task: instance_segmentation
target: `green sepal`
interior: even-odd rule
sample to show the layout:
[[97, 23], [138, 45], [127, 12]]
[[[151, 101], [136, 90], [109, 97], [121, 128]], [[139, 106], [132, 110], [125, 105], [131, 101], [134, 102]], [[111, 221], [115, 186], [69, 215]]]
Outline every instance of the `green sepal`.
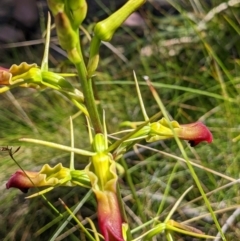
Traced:
[[[150, 125], [150, 129], [151, 129], [147, 138], [146, 139], [147, 142], [154, 142], [154, 141], [167, 139], [173, 137], [173, 132], [166, 118], [162, 118], [162, 119], [156, 122], [151, 123]], [[172, 128], [176, 129], [181, 127], [180, 126], [178, 122], [176, 121], [171, 121], [170, 123], [172, 127]]]

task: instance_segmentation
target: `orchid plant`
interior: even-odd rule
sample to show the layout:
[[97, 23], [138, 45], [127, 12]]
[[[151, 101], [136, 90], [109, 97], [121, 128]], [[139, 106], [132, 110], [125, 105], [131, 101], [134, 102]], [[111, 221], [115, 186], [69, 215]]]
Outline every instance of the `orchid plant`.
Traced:
[[[188, 140], [191, 146], [195, 146], [202, 142], [212, 143], [212, 135], [208, 128], [201, 122], [186, 124], [180, 124], [175, 120], [171, 120], [163, 106], [160, 98], [149, 81], [148, 82], [151, 91], [160, 108], [161, 112], [149, 118], [146, 113], [135, 73], [134, 77], [137, 92], [144, 119], [139, 125], [127, 122], [128, 128], [125, 135], [114, 142], [110, 142], [106, 126], [104, 109], [99, 111], [94, 96], [93, 83], [99, 61], [99, 51], [102, 41], [110, 41], [116, 31], [131, 14], [144, 4], [145, 0], [130, 0], [118, 10], [103, 21], [98, 22], [95, 26], [90, 44], [89, 56], [87, 60], [83, 56], [80, 41], [79, 28], [87, 13], [87, 2], [83, 0], [48, 0], [48, 5], [54, 17], [57, 34], [60, 46], [67, 52], [68, 59], [74, 64], [77, 74], [56, 73], [48, 70], [48, 56], [51, 24], [49, 16], [47, 28], [45, 49], [41, 67], [34, 63], [22, 63], [18, 65], [14, 64], [8, 69], [0, 68], [0, 84], [3, 86], [0, 91], [2, 93], [17, 87], [41, 89], [48, 88], [58, 91], [70, 100], [83, 114], [88, 124], [89, 139], [91, 144], [90, 151], [75, 148], [73, 140], [71, 147], [45, 141], [27, 138], [22, 138], [21, 141], [44, 145], [70, 152], [72, 156], [69, 167], [65, 167], [60, 163], [52, 167], [45, 163], [39, 172], [35, 172], [24, 170], [18, 170], [11, 176], [6, 185], [7, 188], [17, 188], [26, 193], [30, 188], [43, 187], [47, 188], [28, 197], [32, 198], [43, 194], [59, 186], [66, 186], [70, 187], [78, 185], [93, 190], [97, 203], [97, 215], [100, 233], [93, 232], [94, 236], [85, 229], [86, 235], [90, 240], [98, 240], [102, 238], [106, 241], [128, 241], [133, 240], [131, 229], [126, 216], [118, 182], [118, 174], [117, 170], [120, 164], [118, 162], [122, 155], [140, 141], [153, 142], [171, 138], [175, 138], [181, 150], [181, 140]], [[201, 232], [195, 228], [179, 223], [171, 219], [172, 214], [179, 204], [180, 199], [164, 221], [155, 220], [156, 225], [141, 236], [136, 239], [149, 240], [159, 233], [165, 233], [167, 240], [173, 240], [173, 234], [176, 232], [200, 238], [215, 238]], [[196, 183], [220, 232], [219, 224], [193, 169], [187, 157], [185, 156], [189, 169], [195, 178]], [[88, 165], [82, 170], [76, 170], [74, 166], [74, 154], [88, 157]], [[74, 87], [66, 78], [77, 75], [79, 79], [78, 88]], [[225, 235], [221, 233], [223, 241]]]

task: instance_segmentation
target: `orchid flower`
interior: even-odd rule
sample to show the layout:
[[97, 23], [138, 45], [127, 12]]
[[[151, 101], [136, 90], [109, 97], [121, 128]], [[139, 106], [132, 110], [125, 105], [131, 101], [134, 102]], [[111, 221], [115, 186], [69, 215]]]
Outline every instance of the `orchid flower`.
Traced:
[[67, 186], [73, 186], [80, 185], [85, 187], [89, 187], [89, 180], [87, 174], [82, 170], [72, 170], [68, 168], [64, 167], [60, 163], [55, 166], [51, 167], [46, 163], [39, 172], [36, 172], [19, 170], [14, 174], [11, 177], [6, 184], [7, 189], [12, 188], [19, 188], [22, 192], [27, 193], [29, 188], [38, 187], [44, 187]]
[[171, 121], [172, 130], [168, 122], [165, 118], [163, 118], [157, 122], [152, 123], [150, 126], [151, 126], [151, 130], [148, 137], [145, 139], [149, 142], [152, 142], [158, 140], [162, 140], [175, 137], [174, 136], [173, 130], [179, 139], [188, 140], [191, 146], [195, 146], [204, 141], [211, 143], [213, 139], [212, 135], [210, 131], [202, 122], [198, 122], [187, 124], [180, 125], [177, 121]]

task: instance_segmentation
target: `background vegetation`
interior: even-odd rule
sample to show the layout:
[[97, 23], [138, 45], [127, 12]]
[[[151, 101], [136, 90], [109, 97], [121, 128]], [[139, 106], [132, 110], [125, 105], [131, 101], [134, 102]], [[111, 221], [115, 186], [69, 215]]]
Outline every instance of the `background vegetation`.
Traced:
[[[228, 240], [240, 240], [240, 219], [238, 205], [240, 201], [238, 180], [239, 176], [240, 140], [239, 90], [240, 82], [239, 74], [240, 70], [240, 17], [239, 13], [240, 7], [237, 1], [227, 1], [233, 5], [231, 7], [222, 1], [212, 1], [208, 4], [198, 1], [190, 1], [185, 6], [172, 5], [179, 12], [173, 15], [161, 9], [151, 8], [161, 16], [156, 16], [150, 8], [139, 10], [145, 21], [144, 25], [134, 29], [124, 26], [116, 34], [110, 46], [103, 45], [100, 65], [96, 78], [96, 89], [102, 106], [106, 111], [109, 133], [120, 130], [119, 124], [124, 121], [140, 121], [142, 117], [134, 85], [132, 70], [136, 71], [149, 117], [160, 110], [146, 85], [144, 78], [148, 77], [154, 84], [170, 115], [181, 123], [187, 123], [201, 120], [209, 127], [215, 139], [212, 144], [201, 144], [194, 149], [185, 144], [185, 149], [192, 161], [200, 166], [194, 168], [206, 193], [212, 192], [209, 196], [213, 209], [219, 212], [218, 217], [220, 224], [226, 227], [226, 236]], [[201, 198], [197, 199], [200, 195], [176, 145], [174, 140], [159, 142], [153, 146], [137, 146], [134, 152], [127, 153], [125, 157], [127, 172], [121, 179], [122, 192], [132, 227], [137, 228], [160, 213], [160, 220], [164, 218], [177, 200], [190, 186], [194, 186], [175, 213], [173, 218], [178, 221], [187, 223], [211, 235], [216, 235], [217, 230]], [[76, 147], [84, 147], [88, 144], [86, 136], [86, 124], [76, 108], [56, 92], [47, 89], [40, 92], [27, 89], [16, 89], [0, 96], [0, 134], [1, 146], [22, 146], [15, 156], [19, 165], [26, 170], [39, 170], [43, 163], [55, 164], [60, 161], [64, 164], [69, 163], [69, 154], [54, 149], [24, 144], [17, 141], [20, 137], [38, 138], [70, 145], [69, 115], [74, 116], [74, 124]], [[5, 190], [5, 184], [8, 179], [18, 168], [5, 151], [0, 153], [1, 164], [0, 169], [1, 190], [0, 205], [0, 240], [49, 240], [62, 221], [58, 222], [47, 229], [45, 225], [58, 217], [41, 197], [25, 201], [25, 195], [16, 190]], [[18, 64], [23, 61], [40, 64], [43, 46], [31, 46], [26, 43], [26, 47], [9, 49], [5, 63]], [[63, 213], [64, 209], [58, 201], [59, 196], [71, 207], [84, 198], [86, 191], [78, 187], [71, 189], [58, 187], [46, 195], [49, 201]], [[51, 67], [58, 71], [73, 71], [72, 66], [58, 53], [52, 50]], [[92, 196], [78, 214], [77, 218], [91, 217], [95, 222], [95, 201]], [[61, 240], [77, 240], [82, 232], [74, 230], [75, 223], [71, 222], [64, 231], [69, 231], [69, 235]], [[84, 166], [86, 162], [76, 155], [76, 164]], [[87, 36], [82, 36], [82, 44], [88, 49]], [[198, 240], [191, 238], [176, 236], [176, 240]], [[143, 228], [135, 233], [136, 237], [147, 230]], [[155, 240], [164, 240], [163, 236], [158, 236]], [[85, 25], [91, 33], [91, 26]], [[51, 46], [57, 46], [55, 41]]]

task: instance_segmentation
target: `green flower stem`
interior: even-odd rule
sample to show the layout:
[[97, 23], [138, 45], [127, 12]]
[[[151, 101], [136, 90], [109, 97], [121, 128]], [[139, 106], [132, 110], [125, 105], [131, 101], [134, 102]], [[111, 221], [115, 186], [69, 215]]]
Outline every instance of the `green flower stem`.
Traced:
[[[90, 78], [85, 64], [80, 45], [80, 39], [78, 38], [78, 42], [76, 46], [76, 54], [70, 56], [70, 53], [73, 53], [72, 52], [68, 52], [68, 56], [75, 66], [76, 67], [82, 88], [86, 105], [88, 111], [92, 126], [93, 126], [95, 133], [103, 133], [102, 129], [103, 130], [99, 115], [96, 104], [93, 92], [92, 81], [92, 79]], [[77, 36], [79, 36], [78, 30], [76, 30], [77, 34]]]
[[84, 64], [83, 61], [74, 64], [78, 72], [85, 100], [87, 109], [89, 113], [90, 119], [94, 129], [95, 133], [103, 133], [102, 129], [103, 130], [99, 115], [96, 104], [93, 92], [92, 84], [92, 80], [91, 78], [87, 78], [87, 72], [85, 64]]

